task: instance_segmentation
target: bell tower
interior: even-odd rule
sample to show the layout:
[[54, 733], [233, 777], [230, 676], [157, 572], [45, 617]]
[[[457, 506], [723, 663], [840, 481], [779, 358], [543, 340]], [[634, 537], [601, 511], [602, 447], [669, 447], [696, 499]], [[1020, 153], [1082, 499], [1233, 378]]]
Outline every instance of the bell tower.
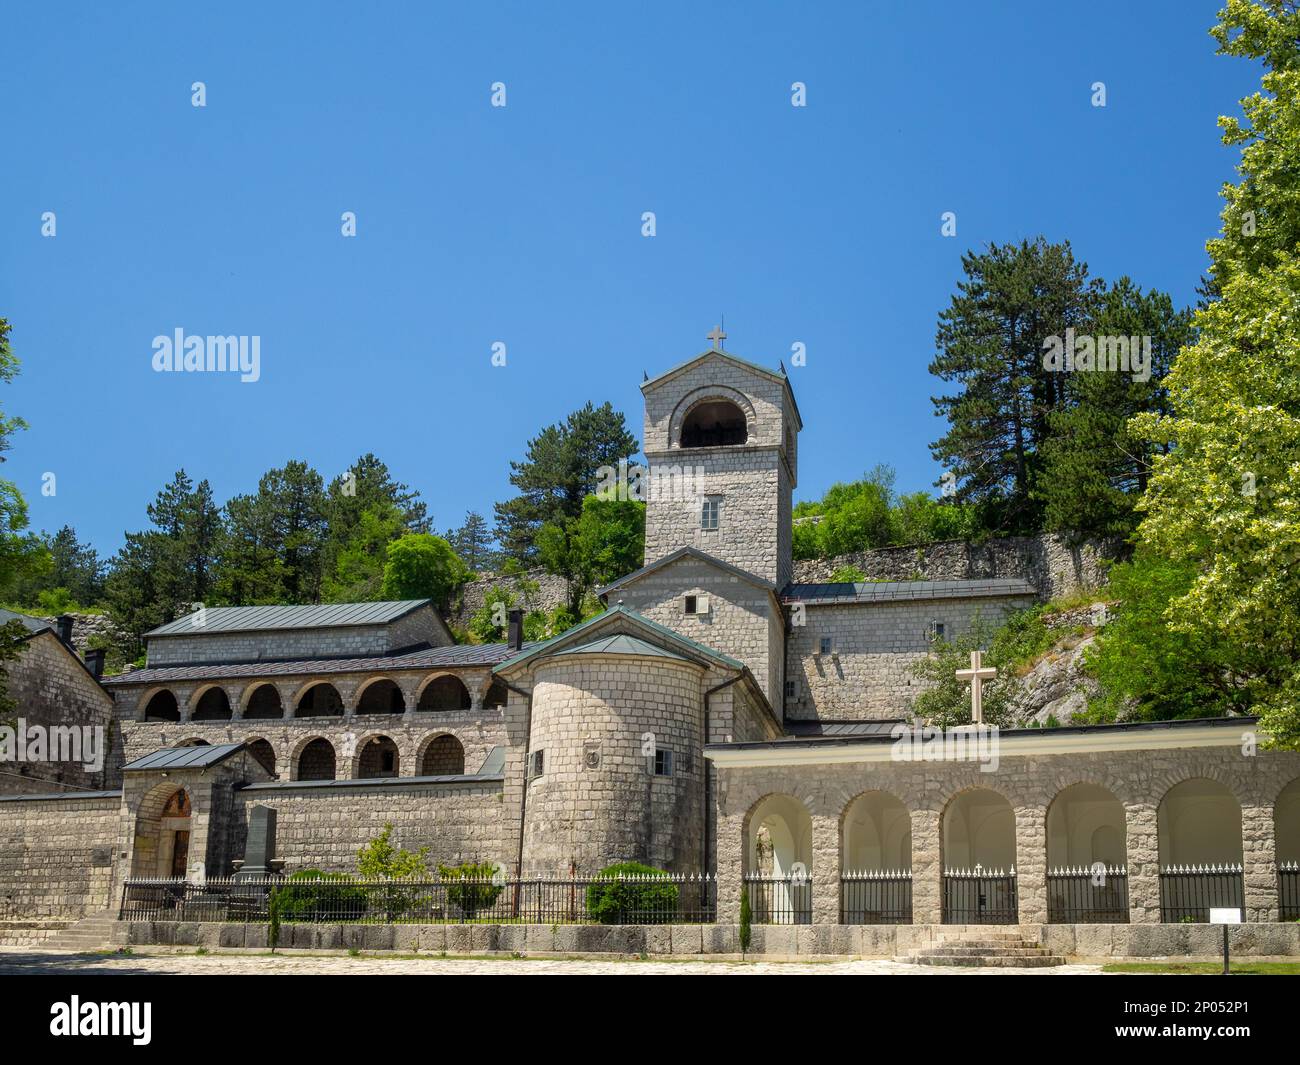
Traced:
[[793, 392], [784, 370], [774, 371], [742, 359], [721, 349], [726, 334], [717, 328], [708, 337], [712, 346], [699, 356], [641, 384], [645, 403], [644, 452], [649, 464], [645, 561], [647, 565], [682, 547], [691, 546], [781, 588], [792, 580], [791, 522], [793, 489], [797, 481], [797, 437], [802, 425]]

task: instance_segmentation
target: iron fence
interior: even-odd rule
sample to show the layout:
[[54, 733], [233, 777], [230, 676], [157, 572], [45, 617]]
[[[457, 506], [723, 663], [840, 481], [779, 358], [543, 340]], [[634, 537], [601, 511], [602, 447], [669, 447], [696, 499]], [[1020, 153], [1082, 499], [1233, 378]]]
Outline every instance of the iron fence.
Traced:
[[1129, 923], [1129, 911], [1126, 867], [1110, 867], [1100, 863], [1090, 867], [1050, 869], [1047, 874], [1048, 902], [1048, 923]]
[[944, 875], [943, 924], [1015, 924], [1018, 920], [1016, 871], [986, 870], [978, 867], [966, 870], [945, 870]]
[[356, 878], [341, 875], [323, 878], [226, 878], [195, 882], [182, 880], [130, 879], [124, 885], [119, 918], [128, 921], [268, 922], [273, 905], [281, 922], [346, 923], [412, 923], [651, 924], [714, 922], [716, 915], [716, 879], [709, 875], [666, 875], [658, 876], [403, 879], [389, 880]]
[[912, 924], [912, 875], [910, 870], [876, 870], [872, 871], [850, 871], [842, 874], [840, 897], [840, 923], [845, 924]]
[[1293, 921], [1300, 920], [1300, 862], [1290, 861], [1279, 863], [1278, 871], [1279, 921]]
[[1244, 910], [1244, 887], [1241, 864], [1175, 866], [1160, 871], [1161, 921], [1167, 923], [1208, 923], [1210, 908], [1234, 908]]
[[810, 924], [812, 920], [812, 885], [809, 877], [770, 877], [747, 875], [743, 878], [743, 889], [748, 896], [752, 924]]

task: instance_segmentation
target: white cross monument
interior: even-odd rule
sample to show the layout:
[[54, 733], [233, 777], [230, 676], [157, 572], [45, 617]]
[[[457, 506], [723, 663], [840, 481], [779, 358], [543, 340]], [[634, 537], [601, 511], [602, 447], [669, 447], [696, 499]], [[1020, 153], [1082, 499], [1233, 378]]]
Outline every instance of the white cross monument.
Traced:
[[982, 712], [982, 682], [994, 680], [998, 671], [993, 667], [983, 667], [982, 662], [982, 651], [976, 649], [971, 652], [971, 668], [956, 670], [955, 675], [959, 681], [969, 682], [971, 686], [972, 724], [978, 725], [983, 723]]

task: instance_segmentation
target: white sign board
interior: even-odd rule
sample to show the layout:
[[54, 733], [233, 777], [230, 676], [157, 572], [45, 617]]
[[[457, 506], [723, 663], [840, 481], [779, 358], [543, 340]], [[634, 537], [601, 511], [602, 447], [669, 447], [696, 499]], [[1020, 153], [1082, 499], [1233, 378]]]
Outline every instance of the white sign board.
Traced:
[[1237, 908], [1210, 908], [1209, 924], [1242, 924], [1241, 910]]

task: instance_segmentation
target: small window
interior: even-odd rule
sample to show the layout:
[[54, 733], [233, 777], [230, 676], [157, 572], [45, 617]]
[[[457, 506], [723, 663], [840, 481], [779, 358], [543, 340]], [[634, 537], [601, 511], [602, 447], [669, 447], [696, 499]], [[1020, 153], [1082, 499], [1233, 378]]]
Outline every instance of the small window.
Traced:
[[819, 644], [819, 653], [822, 655], [827, 655], [831, 654], [833, 649], [832, 640], [830, 637], [821, 637]]
[[697, 596], [691, 595], [684, 596], [684, 613], [690, 615], [696, 614], [698, 605]]
[[544, 750], [537, 750], [530, 753], [529, 758], [529, 775], [532, 777], [540, 777], [544, 771]]
[[661, 749], [657, 749], [655, 755], [654, 772], [656, 776], [673, 776], [673, 759], [671, 750]]
[[785, 683], [785, 697], [792, 699], [797, 696], [797, 685], [795, 681], [791, 680], [787, 680]]
[[944, 623], [936, 621], [932, 621], [929, 627], [928, 634], [931, 641], [943, 640], [945, 633], [945, 627]]
[[719, 527], [721, 496], [709, 496], [703, 500], [701, 512], [701, 530], [716, 531]]

